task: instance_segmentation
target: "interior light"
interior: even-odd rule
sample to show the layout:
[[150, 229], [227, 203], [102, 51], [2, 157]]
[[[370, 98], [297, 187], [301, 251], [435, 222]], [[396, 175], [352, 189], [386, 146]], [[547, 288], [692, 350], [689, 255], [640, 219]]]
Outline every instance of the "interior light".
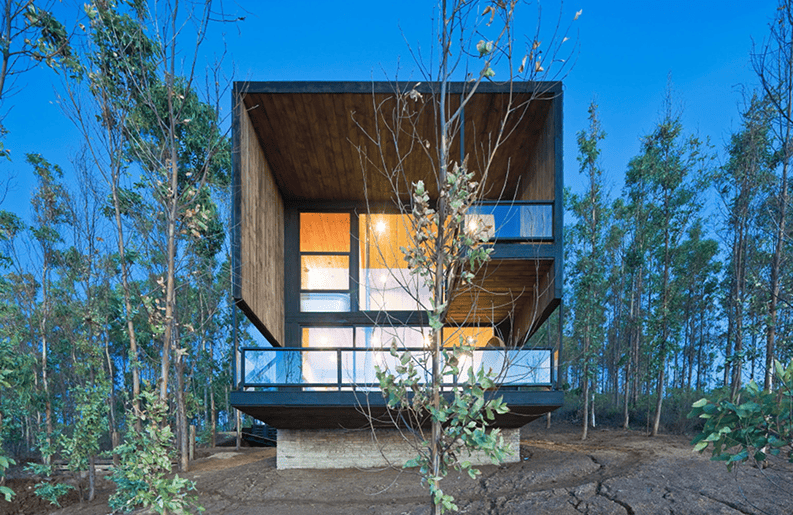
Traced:
[[388, 279], [387, 274], [383, 273], [380, 277], [380, 282], [384, 285], [386, 284]]
[[320, 286], [320, 284], [322, 277], [318, 270], [311, 268], [307, 268], [307, 280], [308, 284], [303, 287], [309, 289], [314, 289]]
[[474, 345], [476, 340], [475, 339], [474, 337], [468, 337], [467, 339], [467, 343], [470, 345]]
[[476, 233], [479, 227], [479, 225], [477, 219], [472, 217], [469, 221], [468, 224], [468, 232], [471, 233]]
[[386, 225], [385, 221], [381, 220], [380, 220], [376, 223], [375, 227], [375, 231], [379, 234], [383, 234], [386, 230]]
[[321, 346], [327, 346], [329, 341], [327, 337], [320, 337], [319, 341]]
[[429, 347], [431, 343], [430, 336], [431, 335], [427, 334], [424, 337], [424, 345], [427, 347]]
[[371, 339], [371, 344], [374, 346], [380, 346], [380, 340], [378, 336], [373, 336]]

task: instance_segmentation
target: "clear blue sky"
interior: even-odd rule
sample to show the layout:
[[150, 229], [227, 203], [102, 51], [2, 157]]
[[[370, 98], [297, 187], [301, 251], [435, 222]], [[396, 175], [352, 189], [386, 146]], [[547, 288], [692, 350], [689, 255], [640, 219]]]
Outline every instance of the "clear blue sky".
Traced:
[[[752, 88], [756, 82], [748, 61], [753, 39], [759, 46], [768, 33], [767, 24], [775, 9], [775, 1], [615, 1], [567, 0], [561, 8], [563, 25], [579, 10], [584, 11], [573, 27], [581, 45], [576, 63], [565, 79], [565, 183], [575, 189], [578, 180], [575, 134], [587, 125], [587, 105], [596, 96], [603, 126], [608, 135], [603, 145], [603, 161], [616, 195], [628, 160], [638, 152], [640, 137], [649, 133], [658, 119], [668, 76], [671, 72], [676, 103], [682, 108], [685, 130], [709, 137], [721, 152], [731, 130], [739, 127], [738, 107], [741, 97], [740, 84]], [[217, 26], [203, 53], [209, 62], [222, 51], [221, 43], [225, 40], [227, 77], [236, 80], [381, 80], [394, 75], [397, 63], [401, 63], [400, 79], [417, 78], [405, 41], [425, 48], [429, 47], [434, 1], [305, 1], [299, 3], [262, 1], [238, 2], [239, 7], [226, 2], [225, 10], [245, 15], [244, 22]], [[1, 207], [27, 216], [27, 204], [32, 186], [31, 171], [22, 158], [26, 152], [38, 152], [69, 170], [69, 159], [79, 151], [79, 136], [57, 106], [58, 77], [44, 67], [19, 78], [22, 90], [4, 104], [12, 109], [4, 122], [9, 132], [5, 145], [12, 150], [13, 162], [0, 163], [1, 176], [15, 175], [14, 191]], [[519, 31], [533, 33], [537, 18], [534, 8], [518, 11]], [[558, 2], [542, 2], [544, 26], [551, 29], [560, 11]]]

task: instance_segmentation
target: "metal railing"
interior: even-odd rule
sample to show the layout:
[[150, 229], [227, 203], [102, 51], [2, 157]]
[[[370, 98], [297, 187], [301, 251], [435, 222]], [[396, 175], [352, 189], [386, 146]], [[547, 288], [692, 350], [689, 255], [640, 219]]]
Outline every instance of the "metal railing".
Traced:
[[[376, 372], [376, 366], [397, 376], [396, 369], [399, 364], [399, 357], [391, 356], [389, 349], [375, 348], [363, 349], [346, 347], [340, 348], [269, 348], [245, 347], [240, 349], [237, 388], [277, 389], [336, 390], [366, 389], [375, 390], [379, 388]], [[443, 387], [455, 387], [467, 380], [469, 368], [475, 371], [482, 369], [491, 371], [499, 387], [552, 387], [555, 383], [556, 369], [553, 350], [549, 349], [519, 349], [481, 348], [462, 356], [458, 365], [462, 377], [446, 376], [448, 380], [443, 383]], [[409, 349], [419, 361], [429, 363], [429, 352], [425, 348]], [[429, 382], [429, 375], [424, 373], [423, 382]]]

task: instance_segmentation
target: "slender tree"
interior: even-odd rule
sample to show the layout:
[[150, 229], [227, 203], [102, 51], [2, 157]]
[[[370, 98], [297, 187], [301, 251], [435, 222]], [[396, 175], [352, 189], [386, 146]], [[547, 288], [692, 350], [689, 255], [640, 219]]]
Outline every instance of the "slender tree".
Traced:
[[568, 232], [577, 244], [572, 251], [572, 293], [574, 316], [573, 324], [574, 338], [580, 343], [581, 351], [583, 414], [582, 440], [588, 438], [590, 387], [597, 375], [597, 359], [605, 338], [606, 306], [604, 295], [606, 288], [605, 240], [607, 236], [606, 229], [609, 219], [608, 203], [603, 184], [603, 172], [599, 163], [600, 150], [599, 144], [605, 137], [598, 118], [597, 106], [593, 100], [589, 107], [589, 129], [578, 133], [579, 160], [580, 166], [579, 171], [587, 179], [587, 190], [579, 195], [572, 195], [570, 202], [571, 211], [575, 214], [577, 221]]
[[656, 399], [651, 434], [656, 436], [659, 426], [666, 379], [667, 361], [670, 351], [675, 349], [680, 321], [672, 309], [679, 293], [674, 286], [673, 267], [683, 237], [699, 208], [698, 193], [702, 188], [701, 179], [708, 177], [710, 158], [706, 145], [695, 137], [683, 137], [679, 116], [673, 115], [670, 94], [666, 98], [665, 114], [652, 133], [642, 141], [642, 153], [631, 161], [626, 181], [629, 185], [643, 183], [647, 193], [648, 221], [651, 225], [653, 245], [648, 256], [655, 268], [653, 283], [656, 294], [653, 299], [649, 326], [654, 352], [653, 366], [656, 372]]
[[767, 99], [773, 107], [772, 126], [776, 142], [775, 149], [778, 177], [769, 204], [772, 214], [772, 229], [774, 244], [772, 261], [770, 265], [769, 296], [767, 310], [764, 388], [769, 391], [772, 387], [773, 373], [772, 365], [776, 352], [777, 320], [782, 278], [781, 272], [786, 259], [785, 244], [788, 239], [788, 210], [789, 194], [788, 175], [793, 149], [791, 142], [793, 123], [793, 48], [790, 43], [793, 36], [793, 6], [788, 2], [780, 0], [770, 27], [769, 39], [752, 56], [752, 64]]

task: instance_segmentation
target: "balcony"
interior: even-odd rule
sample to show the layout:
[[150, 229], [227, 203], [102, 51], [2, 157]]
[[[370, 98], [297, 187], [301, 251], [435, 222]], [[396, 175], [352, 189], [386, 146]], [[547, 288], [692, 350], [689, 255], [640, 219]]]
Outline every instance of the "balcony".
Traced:
[[554, 238], [554, 206], [552, 201], [517, 201], [513, 202], [480, 202], [470, 208], [465, 218], [465, 230], [472, 232], [483, 227], [488, 229], [489, 241], [493, 243], [517, 243], [540, 242], [552, 242]]
[[[375, 366], [394, 370], [398, 360], [386, 349], [327, 348], [247, 348], [240, 348], [237, 375], [237, 390], [231, 393], [231, 402], [242, 411], [277, 428], [365, 428], [372, 420], [376, 426], [379, 420], [388, 421], [387, 409], [376, 380]], [[498, 417], [494, 424], [499, 427], [519, 427], [562, 404], [562, 392], [552, 391], [557, 379], [557, 365], [554, 352], [549, 349], [520, 349], [478, 348], [463, 358], [461, 369], [491, 369], [500, 388], [486, 392], [490, 396], [501, 395], [512, 411]], [[449, 396], [464, 378], [449, 376], [441, 388]], [[424, 349], [410, 349], [422, 358], [429, 358]]]
[[[238, 386], [243, 389], [253, 388], [262, 391], [275, 391], [281, 389], [313, 391], [346, 390], [370, 391], [377, 390], [376, 367], [393, 372], [398, 364], [398, 358], [391, 355], [388, 349], [316, 348], [257, 348], [248, 347], [240, 349], [240, 382]], [[464, 371], [471, 367], [476, 371], [483, 368], [492, 372], [501, 388], [550, 387], [554, 384], [555, 366], [551, 349], [530, 349], [506, 350], [495, 348], [474, 349], [462, 359], [459, 368]], [[448, 375], [450, 382], [443, 382], [443, 388], [452, 389], [466, 379]], [[421, 361], [429, 362], [429, 353], [423, 349], [410, 349]]]

